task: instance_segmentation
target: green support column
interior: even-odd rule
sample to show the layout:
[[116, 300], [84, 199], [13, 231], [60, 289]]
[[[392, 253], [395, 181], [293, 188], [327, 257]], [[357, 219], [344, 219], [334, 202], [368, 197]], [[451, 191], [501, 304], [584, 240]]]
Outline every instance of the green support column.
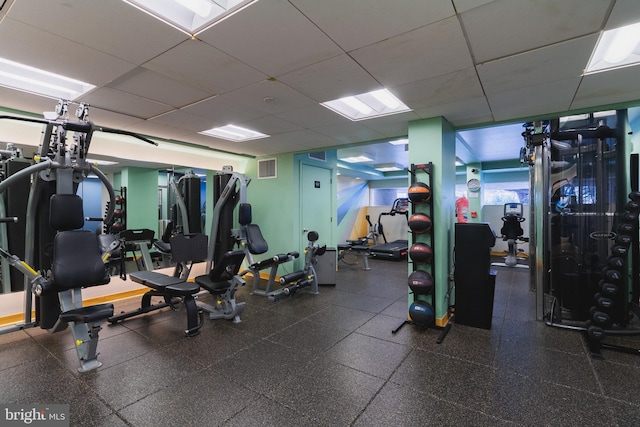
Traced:
[[[482, 194], [482, 185], [478, 191], [473, 191], [467, 190], [467, 198], [469, 202], [468, 215], [468, 222], [482, 222], [481, 213], [482, 204], [481, 206]], [[471, 163], [466, 165], [467, 177], [467, 183], [470, 180], [478, 180], [482, 184], [482, 172], [481, 163]]]
[[126, 224], [128, 229], [140, 229], [145, 228], [153, 230], [158, 234], [158, 171], [154, 169], [127, 167], [122, 170], [120, 178], [120, 185], [127, 188], [126, 209]]
[[[455, 131], [449, 122], [441, 117], [410, 122], [408, 134], [409, 140], [409, 162], [413, 164], [433, 163], [432, 187], [434, 210], [433, 226], [434, 244], [432, 248], [434, 253], [435, 269], [432, 273], [435, 283], [435, 298], [433, 302], [436, 318], [436, 326], [444, 326], [448, 321], [448, 305], [454, 301], [447, 301], [446, 296], [450, 289], [449, 276], [451, 269], [453, 253], [453, 227], [455, 216]], [[413, 303], [413, 295], [409, 295], [409, 304]], [[408, 239], [411, 243], [411, 233]], [[408, 272], [412, 271], [411, 264]]]

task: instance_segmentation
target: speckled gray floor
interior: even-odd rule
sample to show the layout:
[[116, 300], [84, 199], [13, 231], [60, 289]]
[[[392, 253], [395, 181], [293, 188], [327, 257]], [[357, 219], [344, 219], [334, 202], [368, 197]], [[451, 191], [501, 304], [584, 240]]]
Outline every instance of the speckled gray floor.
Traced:
[[[311, 295], [303, 291], [290, 298], [274, 303], [249, 294], [249, 285], [240, 291], [237, 299], [248, 303], [240, 324], [207, 320], [199, 337], [185, 338], [182, 333], [186, 323], [184, 312], [163, 311], [103, 328], [99, 345], [100, 359], [104, 364], [99, 370], [79, 375], [70, 332], [51, 335], [37, 328], [0, 335], [0, 403], [70, 403], [72, 426], [442, 426], [552, 425], [573, 426], [640, 426], [640, 358], [606, 350], [604, 360], [591, 359], [580, 333], [548, 327], [535, 320], [534, 295], [528, 291], [528, 270], [498, 268], [492, 329], [486, 330], [455, 324], [442, 344], [436, 344], [437, 330], [422, 330], [408, 324], [395, 335], [390, 333], [407, 315], [406, 263], [371, 260], [371, 271], [341, 264], [336, 287], [322, 287], [320, 295]], [[138, 299], [116, 303], [116, 312], [137, 307]]]

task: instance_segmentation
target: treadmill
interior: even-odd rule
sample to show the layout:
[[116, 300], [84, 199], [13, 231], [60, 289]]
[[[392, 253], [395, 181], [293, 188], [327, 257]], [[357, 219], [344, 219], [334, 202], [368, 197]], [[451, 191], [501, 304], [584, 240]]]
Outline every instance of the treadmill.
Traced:
[[403, 215], [408, 222], [409, 202], [409, 198], [397, 198], [394, 202], [390, 211], [381, 213], [378, 218], [378, 233], [384, 238], [384, 243], [370, 247], [370, 256], [377, 259], [384, 259], [397, 261], [402, 260], [407, 258], [408, 248], [408, 240], [397, 240], [390, 242], [388, 242], [384, 233], [384, 229], [381, 220], [383, 216], [390, 216]]

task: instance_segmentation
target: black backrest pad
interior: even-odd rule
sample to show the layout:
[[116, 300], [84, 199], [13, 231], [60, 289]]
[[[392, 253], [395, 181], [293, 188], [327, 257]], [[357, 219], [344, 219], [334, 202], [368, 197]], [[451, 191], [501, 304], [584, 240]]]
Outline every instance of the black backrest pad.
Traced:
[[248, 203], [242, 203], [239, 205], [238, 216], [238, 220], [240, 225], [247, 225], [251, 223], [252, 221], [252, 214], [251, 205]]
[[262, 235], [259, 226], [256, 224], [249, 224], [244, 227], [246, 240], [250, 253], [255, 254], [260, 254], [264, 253], [268, 251], [268, 245], [266, 241]]
[[53, 194], [50, 199], [49, 226], [55, 230], [71, 230], [83, 228], [84, 223], [84, 219], [82, 199], [78, 195], [72, 194]]
[[205, 234], [197, 233], [195, 234], [178, 234], [172, 237], [170, 241], [173, 260], [178, 263], [185, 262], [206, 260], [208, 252], [208, 239]]
[[209, 273], [209, 279], [215, 283], [230, 280], [233, 276], [237, 274], [244, 259], [245, 254], [243, 250], [237, 250], [235, 251], [229, 251], [224, 254], [222, 258]]
[[109, 279], [107, 275], [98, 244], [97, 236], [92, 231], [86, 230], [58, 232], [54, 239], [54, 244], [52, 270], [53, 279], [56, 290], [61, 291], [69, 289], [99, 285], [108, 283]]

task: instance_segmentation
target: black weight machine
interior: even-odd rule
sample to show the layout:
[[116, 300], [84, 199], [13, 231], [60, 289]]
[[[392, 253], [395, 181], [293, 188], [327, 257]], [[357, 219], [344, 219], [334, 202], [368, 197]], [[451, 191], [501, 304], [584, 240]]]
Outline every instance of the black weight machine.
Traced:
[[[107, 284], [109, 280], [104, 264], [120, 244], [116, 240], [104, 253], [100, 250], [97, 237], [92, 231], [80, 230], [84, 223], [82, 199], [75, 194], [79, 183], [91, 174], [97, 176], [106, 188], [110, 200], [104, 222], [112, 220], [115, 196], [113, 187], [104, 174], [86, 159], [94, 132], [98, 131], [132, 136], [152, 144], [157, 144], [135, 133], [98, 126], [88, 120], [89, 105], [80, 103], [76, 111], [76, 121], [68, 118], [69, 101], [61, 100], [53, 113], [42, 119], [1, 115], [0, 119], [30, 122], [44, 125], [43, 139], [33, 164], [17, 172], [0, 182], [0, 194], [32, 177], [25, 218], [11, 218], [10, 221], [25, 220], [25, 239], [24, 260], [2, 248], [0, 254], [9, 264], [24, 275], [24, 323], [1, 329], [2, 333], [38, 326], [51, 333], [60, 332], [70, 325], [80, 366], [78, 371], [85, 372], [98, 368], [101, 364], [97, 359], [98, 335], [101, 323], [113, 314], [113, 304], [82, 305], [82, 288]], [[35, 295], [35, 320], [32, 316]], [[90, 220], [102, 220], [102, 218], [86, 218]], [[6, 215], [13, 215], [7, 208]]]

